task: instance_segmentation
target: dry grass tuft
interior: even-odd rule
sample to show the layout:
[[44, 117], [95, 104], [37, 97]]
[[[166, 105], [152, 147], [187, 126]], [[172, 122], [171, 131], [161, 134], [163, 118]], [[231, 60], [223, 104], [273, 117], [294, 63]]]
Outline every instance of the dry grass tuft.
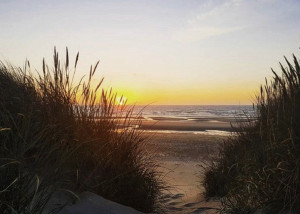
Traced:
[[41, 213], [52, 194], [59, 188], [66, 188], [74, 192], [91, 191], [109, 199], [145, 212], [153, 212], [157, 208], [156, 199], [160, 195], [163, 185], [156, 171], [156, 165], [143, 148], [145, 141], [139, 130], [129, 128], [142, 122], [132, 115], [133, 107], [122, 106], [116, 105], [116, 94], [111, 90], [101, 89], [102, 80], [93, 89], [92, 80], [99, 62], [95, 66], [91, 66], [88, 78], [83, 78], [75, 84], [75, 76], [79, 57], [77, 53], [73, 68], [70, 68], [70, 61], [67, 49], [65, 63], [60, 62], [58, 53], [54, 50], [54, 62], [53, 67], [48, 66], [43, 59], [43, 71], [32, 74], [28, 61], [24, 69], [16, 68], [11, 65], [0, 64], [0, 141], [1, 169], [0, 180], [0, 207], [1, 213]]
[[222, 196], [223, 213], [253, 213], [258, 210], [264, 213], [281, 213], [287, 211], [300, 212], [300, 190], [299, 188], [300, 164], [300, 71], [299, 62], [297, 58], [293, 55], [293, 63], [289, 62], [285, 57], [286, 64], [285, 68], [281, 63], [282, 77], [272, 70], [274, 77], [271, 82], [266, 81], [265, 85], [261, 87], [260, 93], [257, 97], [257, 121], [246, 124], [242, 124], [236, 131], [238, 136], [229, 139], [225, 142], [221, 151], [220, 156], [207, 172], [204, 184], [206, 189], [207, 196]]

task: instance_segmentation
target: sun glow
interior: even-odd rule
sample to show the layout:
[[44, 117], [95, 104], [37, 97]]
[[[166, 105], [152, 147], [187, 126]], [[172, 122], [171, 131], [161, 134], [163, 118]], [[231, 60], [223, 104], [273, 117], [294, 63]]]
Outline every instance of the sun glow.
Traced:
[[126, 104], [127, 100], [127, 98], [123, 96], [118, 96], [116, 99], [116, 104], [122, 106]]

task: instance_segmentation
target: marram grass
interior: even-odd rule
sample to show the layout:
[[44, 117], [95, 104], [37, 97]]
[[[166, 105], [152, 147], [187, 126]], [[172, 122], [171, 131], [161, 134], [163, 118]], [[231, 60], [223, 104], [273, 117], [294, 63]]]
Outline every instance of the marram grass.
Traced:
[[54, 192], [60, 189], [66, 189], [75, 193], [83, 191], [91, 191], [109, 199], [145, 212], [153, 212], [157, 207], [156, 201], [163, 187], [162, 182], [156, 171], [156, 164], [151, 161], [150, 157], [143, 148], [145, 140], [139, 130], [123, 128], [141, 122], [132, 116], [133, 109], [124, 105], [120, 106], [116, 104], [116, 94], [111, 90], [105, 90], [101, 88], [102, 79], [94, 89], [91, 83], [95, 74], [98, 63], [91, 67], [87, 78], [82, 78], [79, 82], [75, 82], [79, 54], [77, 54], [73, 67], [71, 69], [68, 49], [64, 62], [60, 61], [58, 53], [54, 49], [53, 66], [48, 66], [44, 60], [42, 72], [32, 72], [28, 61], [23, 69], [1, 63], [0, 68], [0, 164], [0, 213], [41, 213]]
[[300, 71], [299, 60], [293, 55], [293, 62], [288, 61], [285, 57], [285, 65], [280, 63], [280, 67], [282, 72], [281, 76], [272, 70], [274, 76], [271, 81], [266, 81], [265, 85], [260, 88], [260, 93], [257, 97], [256, 108], [257, 115], [255, 119], [246, 124], [242, 124], [236, 129], [237, 137], [232, 137], [224, 142], [219, 158], [215, 162], [206, 172], [204, 184], [207, 196], [217, 196], [222, 197], [222, 213], [252, 213], [256, 212], [265, 213], [285, 213], [288, 211], [295, 213], [300, 213], [300, 119]]

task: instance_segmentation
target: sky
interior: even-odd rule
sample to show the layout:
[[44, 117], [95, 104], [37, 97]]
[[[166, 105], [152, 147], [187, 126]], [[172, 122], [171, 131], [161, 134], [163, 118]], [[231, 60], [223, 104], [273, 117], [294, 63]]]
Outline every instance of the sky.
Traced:
[[104, 77], [104, 88], [112, 88], [119, 94], [128, 98], [128, 103], [141, 104], [186, 104], [201, 105], [232, 104], [239, 105], [252, 103], [260, 85], [264, 82], [264, 77], [271, 78], [270, 67], [280, 72], [278, 63], [283, 60], [283, 56], [291, 57], [293, 53], [298, 57], [300, 52], [300, 0], [180, 0], [96, 0], [58, 0], [45, 1], [41, 0], [1, 0], [0, 5], [0, 59], [10, 62], [18, 66], [23, 66], [26, 58], [30, 61], [31, 67], [41, 71], [43, 57], [51, 65], [54, 45], [63, 58], [67, 46], [72, 59], [75, 59], [76, 53], [80, 51], [78, 78], [88, 73], [90, 65], [100, 61], [94, 84]]

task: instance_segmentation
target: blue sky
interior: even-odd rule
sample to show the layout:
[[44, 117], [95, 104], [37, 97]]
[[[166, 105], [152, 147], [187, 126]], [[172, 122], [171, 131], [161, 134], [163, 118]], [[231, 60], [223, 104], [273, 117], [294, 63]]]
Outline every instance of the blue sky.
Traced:
[[278, 62], [283, 60], [283, 55], [290, 57], [293, 52], [299, 56], [300, 36], [300, 1], [281, 1], [275, 0], [249, 1], [237, 0], [215, 1], [204, 0], [200, 1], [178, 0], [152, 1], [148, 0], [130, 1], [38, 1], [13, 0], [0, 2], [0, 58], [21, 66], [27, 57], [35, 68], [40, 69], [43, 56], [50, 62], [54, 45], [63, 54], [67, 45], [73, 58], [78, 50], [80, 54], [80, 76], [88, 72], [90, 64], [101, 61], [96, 81], [105, 76], [105, 87], [112, 87], [120, 93], [125, 95], [132, 102], [143, 104], [151, 103], [164, 104], [250, 104], [259, 84], [263, 82], [265, 76], [270, 77], [270, 67], [278, 68]]

